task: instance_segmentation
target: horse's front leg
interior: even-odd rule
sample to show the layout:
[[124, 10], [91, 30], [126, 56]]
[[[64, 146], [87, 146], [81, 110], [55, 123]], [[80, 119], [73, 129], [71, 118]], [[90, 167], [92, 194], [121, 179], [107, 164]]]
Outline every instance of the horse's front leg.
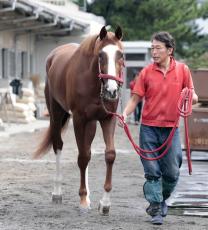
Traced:
[[90, 193], [88, 183], [88, 164], [90, 160], [91, 156], [91, 144], [94, 138], [96, 129], [96, 122], [94, 121], [88, 122], [84, 122], [82, 121], [84, 120], [74, 116], [74, 127], [75, 135], [79, 153], [78, 158], [78, 164], [80, 171], [80, 187], [79, 191], [80, 201], [80, 210], [83, 212], [87, 212], [90, 207], [90, 202], [89, 195]]
[[110, 198], [110, 194], [112, 187], [112, 171], [114, 162], [116, 155], [114, 144], [115, 120], [116, 121], [114, 118], [100, 122], [103, 131], [103, 135], [106, 146], [105, 154], [106, 170], [106, 177], [104, 187], [104, 193], [102, 199], [100, 200], [99, 207], [99, 212], [104, 215], [108, 215], [109, 213], [110, 208], [111, 204]]

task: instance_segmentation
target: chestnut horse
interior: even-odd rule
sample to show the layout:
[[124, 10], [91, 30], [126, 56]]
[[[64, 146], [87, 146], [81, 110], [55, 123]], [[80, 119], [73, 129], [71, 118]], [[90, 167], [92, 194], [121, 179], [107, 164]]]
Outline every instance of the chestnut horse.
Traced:
[[112, 188], [112, 169], [115, 158], [114, 135], [116, 121], [115, 117], [107, 113], [106, 108], [115, 113], [118, 104], [120, 88], [122, 84], [121, 75], [124, 62], [123, 53], [123, 49], [121, 40], [122, 36], [122, 31], [119, 26], [115, 31], [115, 33], [107, 32], [104, 26], [98, 35], [87, 37], [80, 45], [74, 44], [68, 44], [60, 46], [53, 50], [46, 59], [46, 68], [47, 76], [45, 90], [45, 94], [46, 102], [50, 117], [50, 125], [42, 142], [35, 153], [36, 158], [43, 156], [52, 146], [56, 156], [56, 175], [54, 185], [54, 190], [52, 200], [56, 202], [61, 202], [62, 198], [61, 184], [60, 157], [63, 145], [61, 133], [71, 115], [72, 116], [74, 129], [78, 150], [78, 163], [81, 178], [79, 192], [81, 210], [86, 211], [90, 208], [87, 167], [91, 157], [91, 144], [95, 136], [97, 121], [100, 123], [103, 133], [104, 140], [106, 147], [105, 151], [106, 175], [104, 186], [104, 193], [99, 205], [99, 209], [102, 214], [108, 214], [110, 207], [110, 192]]

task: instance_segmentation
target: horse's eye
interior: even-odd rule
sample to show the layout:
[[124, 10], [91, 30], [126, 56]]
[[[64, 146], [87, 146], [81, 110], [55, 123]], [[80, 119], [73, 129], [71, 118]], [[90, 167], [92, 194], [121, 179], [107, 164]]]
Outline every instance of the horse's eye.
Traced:
[[105, 64], [103, 63], [107, 63], [107, 56], [105, 52], [100, 52], [99, 55], [99, 59], [100, 63]]
[[99, 59], [101, 59], [102, 61], [103, 57], [103, 52], [100, 52], [99, 55]]
[[117, 59], [119, 59], [124, 58], [124, 54], [122, 52], [118, 51], [117, 54]]

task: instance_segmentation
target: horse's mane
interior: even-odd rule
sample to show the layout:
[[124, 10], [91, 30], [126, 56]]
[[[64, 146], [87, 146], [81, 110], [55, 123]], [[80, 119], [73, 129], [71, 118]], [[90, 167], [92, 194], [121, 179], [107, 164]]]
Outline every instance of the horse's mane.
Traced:
[[106, 37], [102, 40], [99, 39], [99, 35], [96, 35], [90, 36], [84, 40], [83, 41], [80, 46], [79, 49], [82, 50], [83, 54], [89, 55], [94, 54], [98, 54], [99, 50], [103, 47], [108, 44], [119, 44], [120, 48], [122, 48], [122, 45], [120, 41], [115, 37], [114, 33], [110, 32], [108, 32]]
[[92, 36], [87, 37], [84, 41], [83, 39], [83, 41], [80, 45], [79, 49], [82, 50], [83, 53], [87, 55], [95, 53], [94, 52], [95, 44], [98, 37], [98, 35], [94, 35]]

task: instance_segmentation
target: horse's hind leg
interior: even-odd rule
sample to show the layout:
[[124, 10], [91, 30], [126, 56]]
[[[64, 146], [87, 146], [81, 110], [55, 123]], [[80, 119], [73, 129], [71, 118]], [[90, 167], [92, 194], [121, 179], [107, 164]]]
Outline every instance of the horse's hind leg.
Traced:
[[55, 203], [61, 203], [62, 201], [62, 192], [61, 185], [62, 181], [61, 168], [60, 164], [61, 162], [61, 153], [63, 145], [63, 143], [61, 135], [62, 128], [63, 128], [70, 115], [62, 109], [62, 107], [53, 99], [52, 98], [50, 105], [50, 110], [49, 108], [50, 114], [50, 125], [52, 133], [52, 139], [53, 149], [56, 155], [56, 172], [54, 180], [54, 190], [52, 194], [52, 201]]
[[80, 187], [79, 191], [80, 201], [80, 210], [83, 212], [89, 211], [87, 210], [90, 209], [89, 189], [88, 182], [88, 169], [87, 167], [91, 157], [91, 144], [96, 132], [96, 121], [85, 122], [83, 119], [74, 115], [73, 118], [75, 135], [79, 153], [78, 158], [78, 164], [80, 171]]
[[100, 123], [102, 128], [104, 140], [106, 145], [105, 155], [106, 169], [106, 177], [104, 186], [104, 190], [105, 190], [102, 198], [100, 201], [98, 209], [101, 215], [108, 215], [109, 213], [110, 208], [111, 204], [110, 198], [110, 194], [112, 187], [112, 170], [114, 162], [116, 156], [114, 144], [114, 139], [115, 123], [115, 119], [113, 118], [108, 120], [102, 121]]
[[52, 193], [52, 202], [55, 203], [62, 203], [62, 187], [61, 189], [62, 178], [60, 166], [61, 154], [61, 150], [57, 150], [56, 157], [56, 172], [54, 180], [54, 189]]

